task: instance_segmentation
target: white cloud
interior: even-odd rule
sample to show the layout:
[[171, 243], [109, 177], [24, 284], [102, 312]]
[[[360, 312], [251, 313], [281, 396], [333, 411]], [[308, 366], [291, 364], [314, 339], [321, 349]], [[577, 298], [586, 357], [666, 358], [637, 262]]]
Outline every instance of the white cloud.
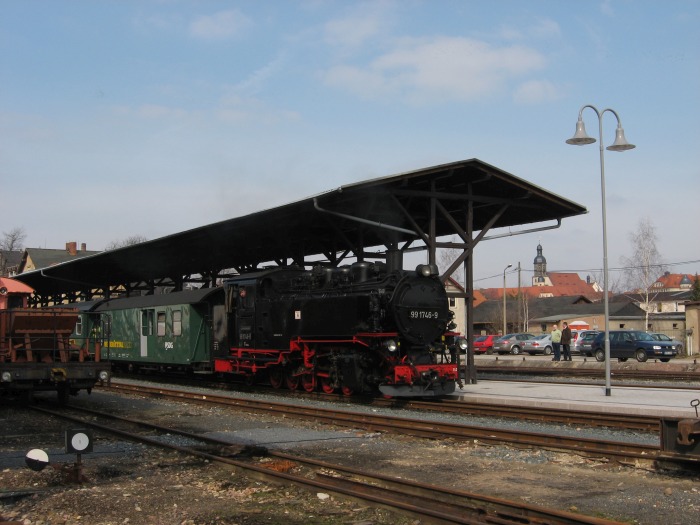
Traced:
[[561, 94], [559, 89], [555, 85], [548, 81], [539, 81], [533, 80], [521, 84], [515, 91], [513, 96], [515, 103], [526, 104], [537, 104], [552, 101], [561, 98]]
[[357, 67], [341, 65], [330, 68], [324, 75], [324, 80], [328, 85], [338, 87], [356, 94], [364, 98], [380, 98], [389, 94], [391, 90], [389, 79], [385, 77], [384, 73], [373, 68], [367, 69], [362, 69]]
[[388, 95], [400, 97], [407, 101], [420, 104], [438, 100], [473, 100], [496, 91], [506, 90], [511, 79], [542, 69], [545, 65], [545, 58], [536, 50], [521, 46], [496, 47], [479, 40], [456, 37], [439, 37], [431, 39], [405, 39], [398, 42], [395, 49], [378, 57], [365, 68], [355, 66], [341, 65], [329, 69], [325, 74], [325, 80], [328, 85], [336, 86], [369, 98], [376, 98]]
[[534, 37], [541, 38], [561, 37], [561, 29], [558, 22], [547, 18], [543, 18], [538, 20], [535, 25], [528, 29], [528, 34]]
[[286, 121], [297, 121], [301, 118], [298, 112], [290, 110], [282, 110], [271, 107], [264, 101], [253, 97], [244, 97], [235, 92], [225, 96], [220, 100], [220, 104], [215, 114], [218, 120], [229, 123], [254, 123], [257, 125], [268, 125]]
[[212, 15], [203, 15], [198, 17], [190, 24], [189, 29], [190, 35], [196, 38], [208, 40], [222, 40], [231, 38], [237, 36], [242, 32], [252, 25], [251, 19], [236, 9], [232, 10], [222, 11]]
[[604, 0], [601, 2], [600, 9], [601, 13], [607, 16], [613, 17], [616, 14], [612, 5], [612, 0]]
[[540, 18], [533, 24], [526, 24], [514, 26], [512, 25], [502, 25], [498, 31], [498, 37], [509, 41], [522, 40], [527, 38], [542, 39], [559, 38], [561, 35], [561, 28], [557, 21], [547, 18]]
[[254, 71], [246, 78], [240, 82], [235, 87], [235, 89], [240, 92], [257, 92], [265, 85], [270, 78], [279, 73], [286, 60], [284, 52], [281, 52], [275, 59], [263, 65]]
[[339, 17], [327, 22], [324, 28], [324, 36], [327, 43], [344, 48], [358, 48], [376, 36], [387, 32], [388, 19], [386, 15], [393, 4], [392, 2], [380, 2], [374, 1], [359, 5], [343, 17]]

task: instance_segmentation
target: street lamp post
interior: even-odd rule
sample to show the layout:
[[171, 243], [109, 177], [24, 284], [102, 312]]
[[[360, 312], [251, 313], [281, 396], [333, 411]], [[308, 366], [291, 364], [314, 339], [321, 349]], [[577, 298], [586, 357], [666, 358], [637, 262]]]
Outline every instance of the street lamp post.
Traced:
[[503, 334], [501, 334], [505, 336], [507, 332], [506, 313], [506, 273], [507, 269], [511, 268], [513, 264], [509, 264], [503, 271]]
[[616, 137], [614, 143], [606, 148], [611, 151], [624, 151], [635, 148], [634, 144], [627, 143], [619, 116], [613, 109], [607, 108], [600, 112], [594, 105], [583, 105], [580, 110], [574, 136], [565, 142], [574, 145], [585, 145], [594, 143], [597, 139], [587, 136], [582, 118], [583, 109], [590, 108], [596, 113], [599, 123], [599, 140], [601, 175], [602, 217], [603, 239], [603, 253], [604, 309], [604, 328], [605, 332], [604, 339], [605, 361], [605, 396], [611, 396], [611, 374], [610, 351], [609, 324], [608, 279], [607, 238], [606, 213], [606, 204], [602, 123], [604, 113], [609, 112], [613, 114], [617, 121]]

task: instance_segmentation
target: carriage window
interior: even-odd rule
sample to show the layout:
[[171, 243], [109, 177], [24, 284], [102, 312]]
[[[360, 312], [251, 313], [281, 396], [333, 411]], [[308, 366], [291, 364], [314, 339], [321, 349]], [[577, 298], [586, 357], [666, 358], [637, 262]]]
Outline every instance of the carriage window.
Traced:
[[172, 312], [173, 322], [173, 336], [180, 336], [182, 333], [182, 313], [179, 309]]
[[83, 331], [83, 322], [82, 316], [79, 316], [75, 327], [75, 334], [78, 336], [82, 335]]
[[165, 312], [158, 312], [157, 317], [157, 335], [160, 336], [164, 336], [166, 331], [166, 316]]
[[141, 335], [146, 336], [153, 335], [154, 331], [154, 310], [141, 310], [141, 324], [142, 322], [141, 331]]

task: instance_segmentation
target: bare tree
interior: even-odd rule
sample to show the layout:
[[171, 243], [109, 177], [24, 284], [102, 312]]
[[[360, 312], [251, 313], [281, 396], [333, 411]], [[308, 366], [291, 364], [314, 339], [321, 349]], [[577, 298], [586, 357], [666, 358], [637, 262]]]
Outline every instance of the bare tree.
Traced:
[[115, 250], [116, 249], [125, 247], [130, 246], [144, 242], [148, 240], [145, 236], [139, 235], [134, 235], [122, 240], [115, 240], [110, 243], [105, 247], [105, 251]]
[[[16, 227], [8, 232], [3, 232], [3, 236], [0, 239], [0, 249], [3, 252], [14, 252], [22, 251], [24, 248], [23, 244], [26, 237], [26, 233], [23, 227]], [[5, 275], [7, 268], [7, 259], [4, 253], [0, 254], [0, 275]]]
[[[458, 257], [462, 255], [463, 251], [456, 248], [443, 248], [438, 250], [437, 255], [437, 262], [441, 273], [447, 270]], [[464, 265], [461, 265], [450, 277], [456, 281], [462, 286], [465, 287], [464, 270]], [[452, 240], [454, 243], [454, 236]]]
[[23, 250], [23, 243], [26, 237], [26, 233], [23, 227], [16, 227], [8, 232], [3, 232], [3, 236], [0, 240], [0, 249], [8, 251], [19, 251]]
[[636, 231], [632, 232], [629, 237], [633, 251], [632, 257], [622, 257], [623, 263], [626, 267], [626, 284], [629, 291], [640, 294], [642, 301], [642, 306], [645, 311], [645, 327], [648, 327], [648, 321], [650, 305], [657, 293], [651, 288], [658, 278], [666, 269], [660, 253], [657, 248], [657, 237], [655, 227], [650, 219], [647, 217], [640, 220]]

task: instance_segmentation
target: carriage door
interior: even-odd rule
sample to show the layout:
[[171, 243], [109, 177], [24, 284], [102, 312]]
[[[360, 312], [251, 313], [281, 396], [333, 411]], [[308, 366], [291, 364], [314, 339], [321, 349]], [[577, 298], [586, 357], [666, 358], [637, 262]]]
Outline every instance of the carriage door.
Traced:
[[140, 356], [144, 358], [148, 356], [148, 336], [152, 336], [154, 333], [154, 329], [155, 311], [151, 309], [149, 310], [141, 310], [140, 348]]

